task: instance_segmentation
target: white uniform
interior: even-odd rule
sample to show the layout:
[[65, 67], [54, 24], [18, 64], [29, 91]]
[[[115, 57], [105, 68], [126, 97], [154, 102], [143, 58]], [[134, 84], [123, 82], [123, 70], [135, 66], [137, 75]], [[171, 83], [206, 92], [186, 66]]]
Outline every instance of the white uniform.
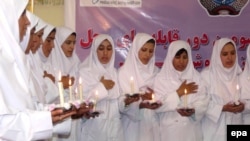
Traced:
[[[154, 86], [156, 97], [160, 98], [163, 104], [160, 108], [156, 110], [159, 115], [160, 121], [160, 141], [169, 141], [173, 140], [178, 141], [202, 141], [201, 120], [205, 113], [208, 104], [208, 100], [205, 89], [204, 82], [201, 78], [201, 75], [195, 69], [192, 62], [192, 55], [190, 46], [187, 42], [180, 40], [172, 42], [169, 46], [168, 52], [161, 70], [157, 75], [155, 79], [156, 80]], [[185, 69], [181, 72], [176, 70], [173, 65], [173, 60], [177, 52], [182, 48], [187, 51], [188, 59], [188, 63]], [[187, 83], [194, 82], [198, 85], [197, 93], [193, 93], [188, 95], [186, 100], [185, 96], [179, 97], [176, 91], [186, 79]], [[178, 108], [184, 108], [184, 106], [195, 109], [195, 113], [189, 117], [181, 116], [177, 111]]]
[[242, 124], [242, 118], [241, 113], [236, 114], [229, 112], [222, 112], [223, 106], [229, 102], [233, 102], [235, 94], [237, 93], [236, 86], [239, 82], [238, 80], [238, 76], [241, 72], [241, 69], [238, 64], [237, 53], [236, 54], [236, 59], [235, 64], [232, 68], [228, 69], [224, 68], [221, 61], [220, 56], [221, 51], [225, 44], [229, 42], [233, 43], [235, 48], [235, 43], [230, 39], [226, 38], [222, 38], [215, 42], [209, 67], [204, 69], [201, 73], [203, 78], [207, 83], [207, 91], [211, 98], [209, 104], [205, 117], [202, 122], [203, 130], [204, 141], [226, 141], [226, 133], [227, 125], [234, 124]]
[[[97, 100], [96, 110], [104, 112], [99, 115], [99, 116], [92, 119], [83, 119], [81, 125], [81, 129], [79, 134], [80, 140], [89, 141], [124, 141], [120, 112], [119, 111], [119, 103], [118, 105], [120, 93], [119, 88], [117, 77], [117, 72], [114, 67], [115, 53], [114, 43], [112, 38], [108, 35], [104, 34], [100, 34], [95, 37], [92, 44], [91, 51], [88, 57], [84, 60], [80, 66], [80, 74], [83, 79], [84, 95], [84, 99], [89, 101], [93, 100]], [[107, 64], [103, 64], [98, 60], [97, 53], [97, 49], [99, 46], [106, 38], [112, 45], [113, 53], [110, 60]], [[112, 89], [109, 90], [108, 91], [100, 81], [100, 80], [103, 75], [104, 79], [108, 79], [114, 81], [115, 83]], [[98, 91], [98, 95], [96, 95], [96, 91]]]
[[[34, 98], [36, 97], [32, 92], [32, 86], [30, 81], [28, 68], [26, 59], [24, 54], [19, 44], [20, 41], [19, 36], [18, 24], [18, 20], [25, 8], [28, 2], [27, 0], [22, 0], [17, 3], [13, 0], [2, 0], [0, 3], [0, 16], [1, 20], [0, 25], [1, 29], [0, 36], [0, 51], [1, 55], [0, 68], [0, 83], [1, 97], [5, 103], [6, 107], [8, 106], [8, 110], [4, 110], [6, 111], [0, 113], [0, 140], [13, 140], [17, 141], [46, 139], [51, 137], [53, 128], [52, 123], [51, 116], [50, 112], [44, 111], [35, 111]], [[5, 15], [7, 10], [9, 15]], [[11, 11], [8, 9], [12, 9]]]
[[240, 76], [241, 91], [241, 95], [240, 100], [242, 100], [245, 104], [245, 108], [243, 112], [243, 123], [247, 125], [249, 125], [250, 123], [250, 86], [249, 88], [250, 80], [250, 47], [249, 45], [246, 52], [247, 58], [245, 64], [244, 70]]
[[154, 54], [147, 65], [145, 65], [139, 60], [138, 53], [141, 48], [148, 40], [153, 39], [153, 37], [147, 34], [143, 33], [138, 33], [135, 37], [131, 47], [124, 63], [119, 70], [118, 74], [119, 76], [119, 83], [122, 91], [123, 97], [119, 98], [121, 102], [120, 107], [122, 111], [122, 119], [124, 132], [126, 141], [158, 141], [158, 136], [159, 138], [158, 132], [154, 132], [159, 129], [158, 120], [154, 110], [144, 109], [139, 110], [139, 105], [141, 101], [135, 102], [126, 107], [124, 105], [125, 94], [131, 93], [131, 82], [130, 78], [133, 77], [134, 81], [134, 92], [138, 93], [141, 92], [143, 93], [147, 91], [147, 88], [153, 88], [154, 78], [159, 69], [155, 65], [155, 56]]
[[[58, 75], [59, 71], [61, 72], [62, 76], [66, 76], [68, 75], [75, 78], [75, 81], [73, 85], [76, 86], [78, 82], [78, 80], [77, 76], [79, 76], [78, 71], [78, 69], [80, 61], [74, 49], [73, 53], [71, 57], [67, 57], [64, 53], [61, 46], [68, 37], [73, 33], [75, 33], [74, 31], [66, 27], [56, 27], [55, 46], [55, 47], [52, 52], [50, 62], [54, 69], [57, 74], [56, 76], [55, 74], [56, 81], [58, 81]], [[78, 127], [80, 120], [81, 119], [75, 119], [77, 120], [72, 120], [71, 132], [68, 135], [58, 136], [58, 141], [72, 141], [79, 140], [75, 137], [77, 137], [76, 132], [77, 134]], [[69, 101], [69, 93], [68, 89], [65, 89], [64, 92], [64, 101], [67, 102]]]

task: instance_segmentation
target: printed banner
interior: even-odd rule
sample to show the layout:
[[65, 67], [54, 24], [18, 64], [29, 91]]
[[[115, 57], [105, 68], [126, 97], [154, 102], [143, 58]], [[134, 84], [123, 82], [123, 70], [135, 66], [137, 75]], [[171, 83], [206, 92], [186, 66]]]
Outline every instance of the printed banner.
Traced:
[[[157, 43], [156, 54], [156, 65], [161, 66], [165, 58], [169, 44], [173, 41], [179, 39], [188, 41], [192, 48], [192, 54], [194, 66], [200, 71], [203, 68], [209, 65], [213, 44], [216, 39], [223, 37], [227, 37], [231, 38], [236, 42], [238, 55], [239, 55], [239, 64], [243, 67], [246, 57], [245, 51], [250, 41], [250, 30], [247, 20], [250, 19], [250, 5], [248, 4], [248, 0], [223, 0], [223, 2], [218, 0], [194, 0], [190, 1], [176, 0], [159, 0], [155, 1], [151, 0], [145, 0], [141, 1], [141, 8], [136, 8], [132, 6], [127, 8], [107, 7], [97, 6], [99, 7], [86, 7], [81, 5], [88, 4], [93, 0], [76, 0], [76, 20], [77, 42], [77, 53], [82, 61], [89, 53], [92, 41], [95, 35], [103, 33], [111, 35], [115, 41], [116, 59], [115, 64], [117, 68], [123, 63], [136, 33], [143, 32], [147, 33], [155, 37]], [[113, 1], [111, 0], [102, 0], [105, 1]]]
[[87, 7], [141, 7], [142, 0], [80, 0], [80, 6]]

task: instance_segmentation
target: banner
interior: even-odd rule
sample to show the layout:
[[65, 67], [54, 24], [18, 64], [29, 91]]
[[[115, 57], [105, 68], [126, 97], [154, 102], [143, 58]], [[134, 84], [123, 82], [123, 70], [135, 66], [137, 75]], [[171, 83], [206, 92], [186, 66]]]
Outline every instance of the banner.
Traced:
[[[76, 20], [77, 46], [76, 50], [81, 60], [85, 59], [89, 52], [93, 38], [95, 35], [104, 33], [112, 36], [115, 43], [116, 58], [115, 65], [118, 68], [124, 61], [136, 33], [143, 32], [147, 33], [155, 37], [157, 43], [156, 54], [156, 65], [161, 66], [165, 58], [169, 44], [173, 41], [179, 39], [188, 41], [192, 48], [192, 54], [194, 66], [199, 71], [203, 68], [209, 65], [213, 45], [214, 41], [222, 37], [228, 37], [233, 39], [236, 43], [239, 60], [239, 64], [243, 67], [246, 57], [246, 48], [250, 41], [250, 27], [248, 21], [250, 18], [250, 6], [247, 0], [194, 0], [190, 1], [176, 0], [134, 0], [136, 2], [141, 2], [140, 6], [136, 7], [129, 5], [124, 6], [111, 4], [111, 2], [117, 1], [122, 1], [126, 3], [132, 0], [76, 0]], [[94, 2], [100, 2], [97, 7]]]

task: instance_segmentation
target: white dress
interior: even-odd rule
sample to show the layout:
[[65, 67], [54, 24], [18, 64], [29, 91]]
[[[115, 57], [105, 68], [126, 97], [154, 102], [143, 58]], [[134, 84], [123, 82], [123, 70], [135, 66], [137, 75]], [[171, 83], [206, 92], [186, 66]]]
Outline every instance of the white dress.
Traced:
[[[82, 120], [81, 127], [79, 132], [80, 140], [89, 141], [124, 141], [124, 139], [119, 108], [119, 98], [120, 94], [118, 82], [117, 77], [117, 72], [114, 66], [115, 52], [113, 40], [109, 35], [104, 34], [100, 34], [94, 38], [90, 53], [89, 55], [80, 66], [80, 74], [83, 79], [84, 95], [84, 99], [89, 101], [93, 100], [97, 101], [96, 107], [95, 109], [102, 112], [99, 116], [92, 119], [87, 119], [83, 118]], [[96, 51], [99, 46], [106, 38], [111, 44], [113, 49], [113, 53], [109, 63], [104, 65], [99, 62]], [[108, 91], [100, 81], [100, 80], [103, 75], [105, 79], [114, 80], [115, 84], [113, 88]], [[99, 93], [96, 96], [96, 90]]]
[[246, 52], [247, 56], [247, 57], [245, 65], [244, 70], [240, 76], [241, 91], [241, 95], [240, 100], [242, 100], [245, 104], [245, 108], [243, 112], [243, 123], [247, 125], [249, 125], [250, 123], [250, 87], [249, 86], [250, 82], [250, 69], [249, 71], [250, 67], [250, 47], [249, 45]]
[[[161, 100], [163, 105], [155, 111], [159, 114], [160, 122], [160, 141], [170, 140], [179, 141], [202, 141], [201, 120], [205, 114], [207, 108], [208, 102], [208, 98], [206, 94], [204, 83], [205, 82], [201, 79], [201, 75], [194, 68], [192, 61], [191, 51], [190, 46], [187, 42], [180, 40], [172, 42], [169, 46], [168, 52], [161, 70], [157, 75], [155, 79], [156, 80], [154, 86], [156, 96]], [[184, 105], [185, 99], [183, 95], [180, 99], [176, 91], [180, 86], [184, 80], [187, 80], [187, 83], [194, 82], [198, 85], [197, 93], [194, 93], [187, 95], [187, 105]], [[187, 51], [188, 59], [188, 63], [186, 68], [181, 72], [177, 71], [174, 67], [172, 61], [178, 51], [183, 48]], [[195, 109], [195, 113], [189, 117], [181, 116], [176, 110], [185, 106]]]
[[[202, 122], [203, 130], [204, 141], [226, 141], [226, 133], [227, 125], [234, 124], [242, 124], [242, 117], [241, 113], [236, 114], [229, 112], [222, 112], [223, 106], [228, 103], [234, 101], [234, 95], [237, 93], [236, 86], [238, 83], [240, 86], [238, 79], [241, 70], [238, 63], [236, 63], [233, 67], [229, 69], [225, 69], [222, 64], [220, 57], [220, 53], [223, 47], [226, 43], [231, 42], [235, 45], [231, 39], [223, 38], [215, 42], [209, 67], [204, 69], [201, 73], [203, 78], [206, 82], [207, 91], [211, 98], [209, 104], [205, 117]], [[237, 55], [235, 63], [236, 62], [238, 62]]]
[[148, 40], [153, 39], [153, 36], [143, 33], [138, 33], [135, 37], [131, 47], [124, 63], [119, 70], [118, 74], [119, 80], [119, 84], [122, 91], [122, 97], [120, 97], [120, 109], [122, 113], [122, 120], [124, 133], [125, 137], [125, 141], [158, 141], [159, 134], [160, 133], [156, 131], [159, 129], [159, 124], [157, 116], [154, 110], [148, 109], [139, 109], [139, 105], [142, 101], [140, 100], [136, 102], [132, 103], [126, 107], [124, 105], [125, 94], [131, 93], [131, 85], [130, 78], [133, 77], [134, 79], [134, 92], [139, 93], [143, 93], [147, 92], [147, 88], [153, 89], [153, 85], [155, 76], [159, 69], [155, 65], [155, 53], [146, 66], [139, 61], [138, 53], [141, 48]]

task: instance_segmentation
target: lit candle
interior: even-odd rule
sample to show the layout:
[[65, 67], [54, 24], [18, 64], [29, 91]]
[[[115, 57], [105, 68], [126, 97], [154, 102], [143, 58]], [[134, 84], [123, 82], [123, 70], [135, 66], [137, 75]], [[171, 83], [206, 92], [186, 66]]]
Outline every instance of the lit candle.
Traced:
[[156, 102], [155, 101], [155, 96], [153, 92], [152, 94], [152, 103]]
[[134, 79], [131, 75], [130, 81], [131, 93], [132, 94], [134, 94]]
[[236, 88], [237, 92], [236, 93], [234, 101], [235, 105], [239, 105], [239, 85], [237, 83]]
[[72, 83], [71, 85], [71, 79], [69, 79], [69, 91], [70, 101], [74, 100], [72, 98], [72, 85], [71, 87]]
[[83, 97], [82, 86], [82, 80], [80, 76], [79, 81], [79, 91], [80, 101], [82, 102], [83, 101]]
[[97, 110], [96, 109], [98, 98], [98, 90], [95, 91], [95, 95], [94, 104], [93, 111]]
[[184, 107], [187, 108], [187, 89], [184, 89], [184, 95], [185, 93], [184, 98]]
[[65, 106], [64, 105], [64, 101], [63, 88], [63, 84], [61, 80], [61, 72], [59, 72], [58, 86], [59, 91], [60, 103], [61, 107]]

